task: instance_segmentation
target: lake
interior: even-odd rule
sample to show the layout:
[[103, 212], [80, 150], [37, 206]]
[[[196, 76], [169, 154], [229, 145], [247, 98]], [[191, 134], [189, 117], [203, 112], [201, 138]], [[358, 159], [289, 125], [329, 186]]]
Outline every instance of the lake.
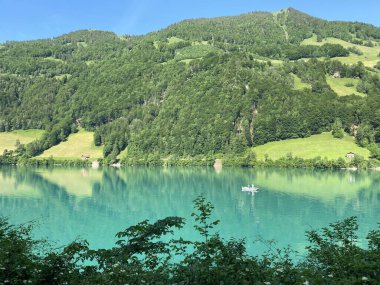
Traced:
[[[305, 235], [305, 231], [326, 226], [331, 223], [354, 215], [358, 217], [361, 242], [365, 245], [364, 237], [368, 230], [375, 228], [380, 220], [380, 172], [370, 171], [332, 171], [289, 169], [259, 169], [225, 168], [217, 172], [212, 168], [131, 168], [121, 169], [61, 168], [1, 167], [0, 172], [0, 216], [7, 216], [12, 223], [23, 223], [34, 220], [39, 224], [34, 231], [34, 236], [38, 238], [47, 238], [58, 246], [69, 243], [79, 237], [89, 240], [91, 248], [109, 248], [114, 244], [114, 234], [147, 218], [152, 221], [169, 216], [179, 216], [187, 218], [187, 225], [179, 234], [189, 239], [196, 239], [197, 235], [192, 227], [193, 200], [202, 193], [215, 207], [213, 218], [221, 220], [218, 230], [223, 238], [246, 238], [248, 251], [252, 254], [263, 253], [268, 247], [257, 239], [276, 240], [280, 248], [289, 245], [302, 253], [307, 242]], [[252, 183], [259, 187], [259, 191], [253, 195], [241, 191], [241, 187]]]

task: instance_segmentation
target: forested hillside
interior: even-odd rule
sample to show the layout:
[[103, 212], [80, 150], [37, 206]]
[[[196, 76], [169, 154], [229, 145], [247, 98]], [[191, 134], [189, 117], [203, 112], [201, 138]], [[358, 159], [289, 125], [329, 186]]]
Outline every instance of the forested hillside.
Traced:
[[[41, 139], [17, 148], [18, 154], [25, 157], [33, 157], [65, 140], [80, 127], [93, 132], [95, 145], [103, 147], [104, 157], [111, 162], [115, 161], [120, 152], [127, 148], [129, 159], [149, 154], [163, 157], [242, 153], [249, 147], [272, 141], [306, 137], [332, 130], [337, 136], [343, 131], [355, 135], [359, 145], [372, 147], [374, 156], [380, 155], [375, 145], [380, 142], [380, 28], [367, 24], [347, 22], [330, 22], [312, 17], [290, 8], [276, 13], [257, 12], [234, 17], [188, 20], [173, 25], [163, 30], [142, 36], [116, 35], [110, 32], [82, 30], [51, 39], [21, 42], [7, 42], [0, 45], [0, 132], [22, 129], [41, 129], [45, 131]], [[357, 56], [368, 60], [364, 64], [357, 60]], [[339, 84], [339, 79], [345, 79], [343, 89]]]

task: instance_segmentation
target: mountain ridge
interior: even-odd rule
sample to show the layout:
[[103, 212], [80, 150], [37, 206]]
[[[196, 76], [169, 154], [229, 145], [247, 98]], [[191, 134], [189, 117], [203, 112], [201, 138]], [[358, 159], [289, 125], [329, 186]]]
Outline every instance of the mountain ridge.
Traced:
[[272, 12], [264, 11], [253, 11], [237, 15], [221, 16], [213, 17], [195, 18], [191, 18], [178, 21], [158, 30], [145, 33], [145, 34], [136, 35], [130, 34], [117, 34], [112, 31], [93, 29], [80, 29], [69, 32], [49, 38], [44, 38], [29, 40], [14, 41], [14, 40], [5, 42], [1, 44], [8, 42], [29, 42], [41, 40], [52, 40], [80, 32], [100, 32], [111, 33], [117, 37], [121, 37], [125, 36], [132, 37], [142, 37], [157, 33], [165, 30], [171, 27], [179, 24], [188, 22], [207, 21], [213, 21], [227, 19], [233, 19], [241, 17], [246, 17], [253, 16], [256, 14], [273, 14], [287, 11], [299, 14], [315, 20], [332, 23], [362, 24], [378, 29], [380, 28], [373, 24], [357, 21], [332, 20], [328, 20], [321, 18], [316, 17], [301, 11], [292, 7], [289, 7]]
[[[104, 158], [114, 162], [120, 152], [127, 147], [130, 159], [143, 155], [214, 155], [222, 153], [241, 153], [253, 146], [272, 141], [303, 137], [331, 130], [333, 125], [340, 122], [340, 127], [349, 133], [352, 125], [360, 126], [366, 131], [358, 141], [365, 145], [378, 142], [380, 137], [380, 119], [376, 116], [379, 99], [378, 69], [374, 63], [380, 46], [380, 29], [362, 23], [331, 22], [314, 18], [292, 8], [275, 14], [258, 12], [234, 17], [179, 22], [159, 31], [142, 36], [118, 36], [111, 32], [92, 30], [80, 30], [51, 39], [5, 43], [0, 50], [0, 131], [23, 129], [46, 129], [44, 137], [26, 146], [21, 156], [32, 157], [63, 141], [79, 127], [95, 132], [94, 143], [103, 146]], [[326, 78], [335, 74], [355, 82], [345, 88], [363, 96], [339, 97]], [[307, 87], [297, 89], [294, 85], [295, 78]], [[358, 61], [370, 57], [365, 66]]]

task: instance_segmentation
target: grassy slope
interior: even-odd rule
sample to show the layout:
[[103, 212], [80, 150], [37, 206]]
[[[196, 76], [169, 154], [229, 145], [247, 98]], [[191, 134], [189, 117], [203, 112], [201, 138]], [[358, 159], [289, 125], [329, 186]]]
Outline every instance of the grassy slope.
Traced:
[[176, 37], [171, 37], [167, 39], [169, 44], [177, 43], [179, 42], [183, 42], [184, 40], [180, 38]]
[[268, 154], [271, 159], [275, 160], [285, 156], [289, 153], [291, 153], [295, 156], [306, 159], [314, 158], [319, 156], [323, 158], [334, 159], [341, 157], [345, 157], [345, 154], [349, 152], [353, 152], [367, 158], [369, 157], [369, 151], [356, 145], [352, 137], [347, 135], [342, 139], [337, 139], [332, 136], [331, 133], [323, 133], [318, 135], [314, 135], [308, 138], [292, 139], [282, 141], [272, 142], [259, 146], [255, 147], [252, 149], [257, 155], [258, 159], [264, 160], [265, 154]]
[[58, 59], [51, 56], [49, 57], [45, 57], [46, 60], [48, 60], [56, 62], [64, 63], [65, 62], [61, 59]]
[[280, 65], [284, 63], [284, 61], [275, 59], [270, 59], [269, 61], [274, 65]]
[[[360, 80], [359, 79], [347, 78], [335, 78], [331, 76], [326, 76], [326, 80], [329, 85], [337, 95], [341, 96], [350, 95], [354, 94], [360, 96], [366, 96], [366, 94], [358, 92], [356, 88]], [[355, 85], [351, 87], [344, 86], [349, 83]]]
[[271, 62], [272, 65], [276, 65], [276, 66], [284, 64], [284, 61], [275, 59], [270, 59], [268, 58], [266, 59], [262, 57], [258, 58], [255, 58], [255, 60], [259, 62], [263, 62], [268, 63], [266, 62]]
[[358, 55], [350, 53], [350, 56], [346, 57], [339, 57], [335, 58], [346, 64], [353, 64], [359, 61], [363, 62], [365, 66], [372, 67], [380, 60], [378, 56], [380, 52], [380, 46], [370, 47], [363, 46], [354, 44], [335, 38], [326, 38], [321, 42], [317, 42], [317, 38], [315, 34], [313, 37], [304, 40], [301, 44], [306, 45], [321, 45], [327, 43], [335, 44], [339, 44], [346, 48], [351, 47], [355, 47], [362, 51], [364, 55]]
[[[219, 53], [221, 52], [221, 50], [212, 46], [206, 41], [203, 41], [199, 42], [192, 42], [191, 46], [189, 46], [176, 50], [175, 58], [174, 59], [167, 62], [165, 62], [162, 64], [177, 62], [182, 62], [187, 64], [194, 60], [195, 59], [200, 59], [207, 55], [207, 54], [212, 52]], [[183, 39], [176, 37], [169, 37], [171, 38], [167, 38], [168, 44], [173, 44], [185, 41]], [[158, 42], [154, 42], [154, 46], [158, 49]]]
[[302, 90], [306, 88], [307, 89], [311, 89], [311, 85], [308, 83], [306, 83], [302, 82], [300, 78], [296, 75], [292, 73], [292, 75], [294, 79], [294, 89], [298, 90]]
[[219, 53], [221, 53], [219, 49], [209, 45], [196, 44], [198, 45], [194, 45], [183, 48], [176, 51], [176, 54], [174, 59], [178, 61], [188, 59], [192, 59], [201, 58], [212, 52]]
[[183, 59], [185, 60], [181, 60], [178, 62], [184, 62], [182, 63], [188, 64], [192, 61], [196, 59]]
[[21, 144], [27, 144], [35, 140], [40, 138], [44, 131], [42, 130], [36, 130], [30, 129], [32, 130], [20, 130], [9, 132], [4, 132], [0, 133], [0, 154], [2, 154], [5, 149], [10, 150], [14, 150], [16, 142], [17, 138], [19, 140]]
[[47, 158], [51, 156], [56, 159], [80, 159], [82, 155], [86, 155], [90, 156], [90, 160], [103, 157], [102, 147], [98, 147], [94, 145], [93, 138], [93, 132], [89, 132], [82, 129], [80, 129], [78, 133], [72, 134], [68, 137], [67, 141], [61, 143], [47, 150], [40, 155], [39, 158]]
[[128, 147], [126, 148], [122, 151], [120, 153], [118, 156], [119, 159], [122, 159], [127, 157], [128, 153]]

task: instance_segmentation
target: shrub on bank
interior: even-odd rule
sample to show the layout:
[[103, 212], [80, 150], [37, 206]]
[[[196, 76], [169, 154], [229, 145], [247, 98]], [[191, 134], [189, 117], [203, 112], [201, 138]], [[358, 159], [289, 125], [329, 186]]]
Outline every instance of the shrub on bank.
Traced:
[[246, 251], [245, 240], [230, 239], [225, 241], [216, 231], [219, 221], [211, 219], [213, 206], [201, 196], [194, 200], [195, 211], [192, 215], [195, 220], [194, 228], [199, 232], [201, 239], [196, 241], [189, 241], [183, 238], [175, 239], [161, 238], [172, 234], [178, 229], [183, 227], [185, 220], [179, 217], [168, 217], [151, 223], [147, 219], [116, 234], [118, 240], [112, 249], [91, 250], [86, 241], [76, 241], [61, 249], [54, 249], [45, 241], [31, 239], [32, 225], [12, 226], [5, 219], [0, 219], [0, 284], [159, 284], [376, 284], [380, 271], [380, 229], [370, 231], [367, 236], [368, 247], [359, 247], [357, 234], [358, 226], [357, 219], [353, 217], [329, 225], [321, 230], [311, 230], [306, 233], [309, 241], [306, 257], [298, 262], [292, 259], [292, 250], [288, 248], [284, 249], [275, 249], [262, 256], [250, 256]]

